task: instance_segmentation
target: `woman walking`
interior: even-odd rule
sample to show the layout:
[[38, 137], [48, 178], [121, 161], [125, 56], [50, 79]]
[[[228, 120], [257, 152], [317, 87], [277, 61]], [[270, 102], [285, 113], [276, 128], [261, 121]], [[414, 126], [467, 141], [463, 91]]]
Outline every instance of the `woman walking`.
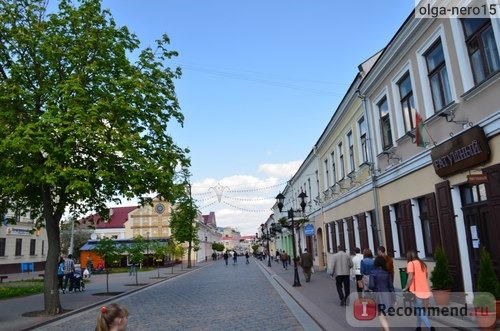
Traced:
[[408, 277], [406, 286], [401, 290], [406, 291], [411, 291], [415, 296], [415, 302], [414, 307], [417, 314], [417, 331], [420, 331], [422, 322], [429, 330], [436, 330], [431, 324], [426, 313], [426, 309], [428, 308], [429, 300], [431, 293], [428, 278], [427, 267], [425, 263], [420, 259], [415, 251], [411, 250], [407, 252], [407, 269]]
[[382, 328], [385, 331], [389, 331], [389, 325], [385, 315], [389, 308], [394, 306], [395, 296], [393, 284], [391, 276], [386, 267], [386, 262], [385, 257], [379, 256], [374, 259], [372, 274], [370, 274], [369, 283], [369, 289], [376, 292], [376, 299], [379, 312], [379, 317]]

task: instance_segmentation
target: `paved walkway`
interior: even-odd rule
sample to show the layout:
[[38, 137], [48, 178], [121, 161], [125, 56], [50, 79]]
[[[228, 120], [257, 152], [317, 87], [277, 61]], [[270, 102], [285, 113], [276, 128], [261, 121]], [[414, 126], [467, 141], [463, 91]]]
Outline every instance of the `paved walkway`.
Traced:
[[[223, 261], [201, 263], [188, 270], [177, 265], [173, 271], [169, 268], [160, 270], [160, 279], [156, 271], [138, 272], [140, 286], [135, 285], [135, 277], [130, 277], [127, 273], [110, 275], [110, 292], [124, 292], [120, 295], [106, 296], [96, 294], [106, 292], [105, 275], [94, 275], [85, 292], [60, 295], [63, 308], [73, 311], [56, 317], [22, 317], [23, 313], [43, 309], [43, 294], [20, 298], [0, 301], [0, 330], [94, 330], [98, 306], [111, 302], [120, 302], [130, 309], [129, 330], [224, 330], [379, 330], [379, 328], [363, 328], [351, 326], [348, 315], [352, 313], [352, 307], [340, 307], [334, 281], [324, 272], [315, 272], [310, 283], [305, 283], [300, 267], [299, 274], [302, 287], [293, 287], [293, 266], [286, 270], [279, 264], [273, 261], [271, 269], [266, 263], [251, 258], [248, 266], [242, 258], [235, 267], [231, 263], [226, 267]], [[433, 320], [433, 325], [443, 330], [451, 329], [438, 320]], [[414, 330], [414, 327], [406, 327], [398, 330]]]

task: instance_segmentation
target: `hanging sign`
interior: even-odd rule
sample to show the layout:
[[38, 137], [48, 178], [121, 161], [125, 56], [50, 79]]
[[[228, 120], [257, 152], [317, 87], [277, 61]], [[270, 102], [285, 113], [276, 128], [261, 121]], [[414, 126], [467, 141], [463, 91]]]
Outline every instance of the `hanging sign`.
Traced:
[[487, 138], [482, 128], [476, 126], [451, 139], [432, 149], [431, 156], [436, 174], [441, 177], [445, 177], [470, 168], [477, 165], [488, 161], [490, 157], [490, 150]]
[[304, 231], [304, 235], [307, 236], [313, 236], [314, 234], [314, 226], [311, 224], [307, 224], [306, 226], [305, 224]]

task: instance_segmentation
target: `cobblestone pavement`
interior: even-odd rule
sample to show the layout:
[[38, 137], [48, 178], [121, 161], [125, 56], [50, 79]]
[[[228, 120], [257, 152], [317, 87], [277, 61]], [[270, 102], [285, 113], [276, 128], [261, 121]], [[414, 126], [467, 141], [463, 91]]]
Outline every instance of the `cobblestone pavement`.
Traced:
[[[217, 261], [197, 270], [151, 286], [144, 289], [108, 302], [117, 302], [126, 306], [130, 313], [128, 330], [290, 330], [321, 330], [300, 308], [294, 307], [293, 302], [273, 284], [261, 270], [257, 262], [245, 264], [243, 258], [238, 264], [226, 266], [223, 261]], [[37, 330], [94, 330], [98, 308], [93, 308], [37, 328]]]

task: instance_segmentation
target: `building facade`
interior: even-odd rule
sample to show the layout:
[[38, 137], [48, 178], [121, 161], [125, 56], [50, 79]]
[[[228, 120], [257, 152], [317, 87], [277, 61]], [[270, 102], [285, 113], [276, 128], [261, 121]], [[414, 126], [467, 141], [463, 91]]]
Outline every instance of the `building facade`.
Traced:
[[[35, 228], [35, 221], [30, 218], [29, 215], [17, 215], [9, 211], [6, 215], [3, 215], [2, 223], [0, 227], [0, 274], [4, 274], [24, 272], [30, 272], [44, 270], [48, 244], [46, 231], [43, 227], [37, 231]], [[16, 224], [8, 223], [15, 220]]]
[[[306, 211], [309, 221], [315, 225], [316, 238], [321, 234], [322, 245], [316, 245], [317, 254], [325, 256], [324, 262], [315, 263], [319, 268], [328, 267], [331, 256], [339, 245], [351, 252], [355, 247], [375, 249], [383, 244], [390, 255], [394, 256], [396, 270], [406, 266], [406, 252], [414, 249], [433, 268], [433, 254], [437, 246], [442, 246], [447, 254], [454, 279], [453, 291], [474, 291], [479, 261], [479, 249], [484, 246], [490, 253], [498, 276], [500, 276], [500, 144], [500, 59], [500, 23], [498, 19], [464, 17], [420, 19], [411, 14], [382, 51], [360, 65], [359, 72], [312, 151], [283, 193], [289, 201], [296, 203], [298, 190], [307, 190], [312, 199]], [[307, 175], [317, 172], [317, 194], [308, 184]], [[399, 274], [396, 274], [395, 285], [400, 286]], [[275, 218], [280, 215], [275, 205]], [[305, 229], [299, 229], [299, 237]]]

